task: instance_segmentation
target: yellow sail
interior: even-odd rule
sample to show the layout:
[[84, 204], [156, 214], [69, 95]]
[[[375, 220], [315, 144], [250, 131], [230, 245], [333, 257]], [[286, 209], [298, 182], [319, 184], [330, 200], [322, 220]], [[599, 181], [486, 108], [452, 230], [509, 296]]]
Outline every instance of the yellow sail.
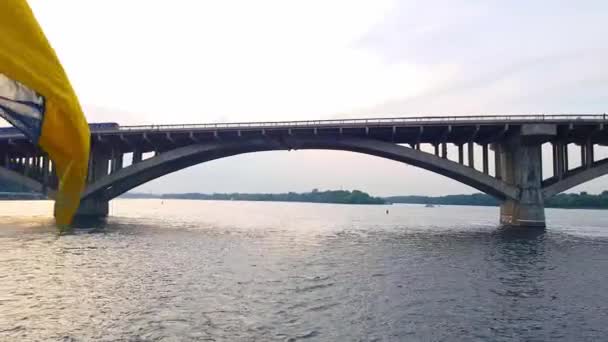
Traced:
[[65, 225], [71, 222], [80, 202], [80, 197], [85, 185], [89, 156], [90, 134], [88, 126], [76, 95], [60, 62], [25, 0], [1, 0], [0, 5], [0, 77], [0, 115], [19, 128], [44, 150], [50, 156], [59, 179], [59, 185], [55, 205], [55, 216], [58, 224]]

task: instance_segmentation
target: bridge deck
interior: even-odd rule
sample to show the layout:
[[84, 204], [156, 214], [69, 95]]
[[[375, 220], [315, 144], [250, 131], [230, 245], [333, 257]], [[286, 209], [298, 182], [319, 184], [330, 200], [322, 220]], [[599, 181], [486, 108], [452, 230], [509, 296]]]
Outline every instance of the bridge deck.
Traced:
[[[445, 143], [463, 144], [472, 141], [481, 144], [488, 144], [501, 139], [522, 124], [557, 124], [559, 138], [565, 141], [580, 143], [585, 141], [591, 136], [596, 144], [608, 145], [608, 117], [604, 114], [564, 114], [558, 115], [442, 116], [320, 120], [189, 124], [120, 126], [109, 128], [103, 124], [91, 124], [93, 144], [103, 144], [127, 152], [137, 149], [146, 151], [161, 150], [198, 141], [261, 136], [310, 135], [339, 136], [343, 135], [365, 137], [402, 144], [430, 143], [434, 144]], [[27, 154], [34, 152], [34, 147], [30, 145], [26, 137], [19, 133], [4, 134], [0, 133], [0, 148], [10, 151], [21, 150]]]
[[[302, 128], [353, 127], [378, 126], [422, 126], [445, 125], [494, 125], [536, 123], [554, 123], [561, 124], [574, 122], [578, 124], [587, 123], [600, 123], [607, 122], [608, 118], [606, 114], [570, 114], [544, 115], [514, 115], [442, 116], [373, 118], [353, 119], [310, 120], [294, 121], [241, 122], [229, 123], [178, 124], [158, 125], [148, 125], [120, 126], [119, 130], [125, 132], [142, 131], [165, 131], [188, 130], [230, 130], [239, 129], [243, 130], [254, 129], [291, 128], [295, 129]], [[98, 133], [114, 133], [114, 130], [97, 130]]]

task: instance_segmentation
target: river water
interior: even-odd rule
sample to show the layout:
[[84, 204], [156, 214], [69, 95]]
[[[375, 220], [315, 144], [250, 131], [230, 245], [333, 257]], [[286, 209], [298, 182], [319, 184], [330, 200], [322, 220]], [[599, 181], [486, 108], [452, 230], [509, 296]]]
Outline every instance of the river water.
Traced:
[[0, 211], [0, 335], [1, 341], [272, 341], [524, 341], [605, 341], [608, 335], [608, 212], [591, 210], [547, 210], [548, 228], [546, 232], [497, 229], [498, 208], [449, 206], [426, 208], [420, 205], [363, 206], [295, 203], [163, 200], [116, 200], [111, 203], [112, 216], [104, 226], [79, 228], [69, 235], [57, 236], [51, 223], [51, 202], [1, 202]]

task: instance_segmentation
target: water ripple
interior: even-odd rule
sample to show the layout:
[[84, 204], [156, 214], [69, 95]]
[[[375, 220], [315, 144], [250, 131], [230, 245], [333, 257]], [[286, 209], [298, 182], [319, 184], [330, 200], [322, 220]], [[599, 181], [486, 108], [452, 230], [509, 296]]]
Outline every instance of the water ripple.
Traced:
[[[605, 222], [603, 212], [548, 211], [551, 226], [547, 232], [500, 230], [493, 225], [497, 213], [495, 208], [471, 208], [442, 207], [437, 210], [413, 206], [394, 206], [388, 216], [378, 207], [252, 203], [167, 201], [161, 206], [153, 201], [116, 201], [114, 216], [105, 225], [78, 229], [68, 235], [58, 236], [42, 210], [45, 202], [28, 204], [36, 219], [0, 211], [2, 217], [12, 217], [0, 224], [0, 340], [37, 341], [240, 341], [263, 340], [290, 341], [386, 341], [553, 340], [569, 341], [602, 340], [607, 334], [608, 308], [608, 231], [600, 229]], [[576, 219], [576, 213], [584, 213], [584, 218]]]

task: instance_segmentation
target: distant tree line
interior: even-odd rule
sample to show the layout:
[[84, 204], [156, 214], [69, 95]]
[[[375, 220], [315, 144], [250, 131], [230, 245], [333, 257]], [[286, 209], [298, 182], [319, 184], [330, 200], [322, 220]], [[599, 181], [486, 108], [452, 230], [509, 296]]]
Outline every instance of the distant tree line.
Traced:
[[[423, 196], [394, 196], [385, 198], [388, 202], [395, 203], [431, 204], [438, 205], [464, 205], [487, 206], [496, 206], [500, 204], [500, 201], [488, 195], [480, 193], [466, 195], [451, 195], [435, 197]], [[587, 208], [608, 209], [608, 191], [604, 191], [600, 194], [595, 195], [585, 192], [577, 193], [564, 193], [556, 195], [545, 202], [545, 207], [558, 208]]]
[[[356, 190], [352, 191], [319, 191], [315, 189], [308, 193], [296, 193], [292, 192], [279, 194], [263, 194], [223, 193], [207, 194], [197, 193], [165, 194], [161, 195], [136, 193], [127, 193], [122, 197], [131, 198], [154, 198], [177, 199], [220, 200], [265, 201], [276, 201], [299, 202], [358, 204], [375, 204], [398, 203], [445, 205], [499, 206], [501, 202], [488, 195], [480, 193], [462, 195], [430, 196], [407, 196], [373, 197], [364, 192]], [[546, 207], [559, 208], [585, 208], [608, 209], [608, 190], [600, 194], [594, 195], [583, 192], [577, 194], [573, 193], [561, 193], [544, 202]]]
[[[358, 190], [349, 191], [345, 190], [335, 190], [321, 191], [314, 189], [313, 191], [305, 193], [297, 193], [293, 192], [276, 194], [260, 193], [253, 193], [249, 194], [243, 193], [216, 193], [212, 194], [194, 193], [164, 194], [159, 196], [151, 195], [151, 196], [166, 199], [181, 199], [204, 200], [228, 200], [251, 201], [262, 201], [295, 202], [327, 203], [348, 204], [385, 204], [386, 202], [383, 198], [377, 197], [373, 197], [366, 193]], [[129, 194], [124, 197], [139, 198], [149, 198], [150, 195], [142, 194]]]
[[424, 196], [400, 196], [384, 197], [388, 202], [395, 203], [427, 204], [440, 205], [464, 205], [487, 206], [496, 206], [500, 204], [498, 200], [488, 195], [480, 193], [468, 195], [449, 195], [436, 197]]
[[[124, 194], [122, 198], [154, 198], [177, 199], [216, 200], [265, 201], [298, 202], [354, 204], [376, 204], [399, 203], [447, 205], [499, 206], [500, 202], [496, 199], [488, 195], [480, 193], [463, 195], [429, 196], [406, 196], [374, 197], [362, 191], [333, 190], [321, 191], [315, 189], [310, 192], [304, 193], [298, 193], [294, 192], [274, 194], [264, 193], [223, 193], [205, 194], [201, 193], [159, 194], [130, 193]], [[564, 193], [556, 195], [545, 202], [545, 207], [560, 208], [585, 208], [608, 209], [608, 191], [595, 195], [586, 192], [574, 193]], [[30, 190], [20, 185], [0, 180], [0, 199], [29, 199], [44, 198], [44, 196], [34, 193]]]
[[565, 193], [559, 194], [551, 198], [546, 202], [546, 206], [557, 208], [587, 208], [608, 209], [608, 191], [604, 191], [597, 195], [588, 194], [587, 192], [580, 192], [579, 194], [569, 193]]

